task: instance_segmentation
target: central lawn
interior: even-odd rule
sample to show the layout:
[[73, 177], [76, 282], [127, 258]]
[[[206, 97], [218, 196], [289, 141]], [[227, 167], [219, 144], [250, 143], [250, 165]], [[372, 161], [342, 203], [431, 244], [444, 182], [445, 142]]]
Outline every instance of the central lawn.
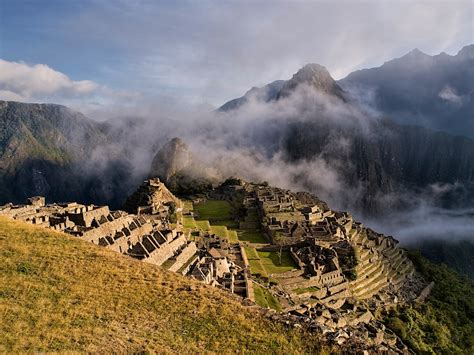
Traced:
[[313, 287], [302, 288], [298, 288], [293, 290], [296, 294], [302, 294], [308, 292], [315, 292], [319, 290], [319, 288], [315, 286], [311, 286]]
[[238, 236], [237, 231], [233, 230], [228, 230], [228, 238], [229, 242], [234, 243], [238, 243], [239, 241], [239, 240]]
[[227, 201], [221, 200], [209, 200], [204, 203], [196, 204], [194, 206], [194, 210], [198, 212], [198, 219], [211, 221], [218, 220], [232, 220], [233, 213], [231, 204]]
[[247, 241], [251, 243], [263, 243], [261, 244], [268, 243], [268, 242], [263, 235], [261, 231], [257, 230], [253, 231], [249, 230], [243, 230], [238, 232], [239, 238], [239, 240], [243, 241]]
[[228, 231], [226, 226], [220, 225], [211, 225], [211, 233], [221, 237], [228, 238]]
[[268, 277], [268, 275], [260, 260], [260, 258], [255, 248], [251, 247], [244, 247], [245, 252], [250, 266], [251, 273], [256, 276], [267, 277]]
[[255, 260], [259, 260], [260, 258], [255, 248], [251, 247], [244, 247], [244, 249], [246, 253], [248, 260], [254, 259]]
[[297, 268], [297, 266], [291, 257], [289, 251], [282, 251], [281, 263], [280, 265], [279, 252], [277, 251], [273, 251], [269, 252], [265, 251], [258, 251], [258, 255], [263, 266], [269, 274], [276, 273], [280, 273], [290, 271]]
[[201, 230], [206, 231], [210, 231], [211, 229], [209, 222], [210, 221], [204, 220], [195, 220], [196, 227]]
[[184, 209], [189, 211], [193, 211], [194, 207], [193, 209], [193, 202], [189, 200], [184, 200], [183, 203], [183, 207]]
[[216, 200], [209, 200], [204, 203], [195, 204], [194, 209], [197, 213], [195, 220], [195, 222], [198, 228], [205, 231], [209, 231], [219, 236], [227, 238], [231, 242], [238, 242], [239, 240], [236, 231], [231, 229], [238, 229], [238, 223], [233, 220], [233, 209], [231, 205], [228, 201]]
[[267, 278], [268, 278], [268, 275], [265, 269], [259, 259], [248, 259], [249, 263], [251, 272], [253, 275], [262, 277]]

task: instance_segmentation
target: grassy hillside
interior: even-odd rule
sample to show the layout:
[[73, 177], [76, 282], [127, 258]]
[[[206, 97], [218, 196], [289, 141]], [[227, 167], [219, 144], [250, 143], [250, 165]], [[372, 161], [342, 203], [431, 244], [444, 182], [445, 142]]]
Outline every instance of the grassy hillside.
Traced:
[[114, 352], [151, 351], [196, 352], [206, 350], [213, 352], [286, 352], [291, 353], [318, 352], [317, 339], [298, 330], [288, 330], [262, 317], [257, 311], [243, 307], [223, 292], [177, 275], [79, 240], [67, 235], [12, 221], [0, 217], [0, 352], [87, 351]]

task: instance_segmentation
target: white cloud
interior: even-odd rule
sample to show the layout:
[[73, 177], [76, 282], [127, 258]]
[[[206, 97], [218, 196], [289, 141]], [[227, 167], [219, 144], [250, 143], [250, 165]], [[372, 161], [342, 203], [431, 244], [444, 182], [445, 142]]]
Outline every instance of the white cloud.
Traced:
[[439, 97], [444, 100], [449, 101], [455, 104], [460, 104], [462, 100], [462, 97], [457, 94], [456, 90], [448, 85], [441, 90], [438, 94]]
[[141, 94], [134, 91], [113, 89], [90, 80], [83, 80], [77, 81], [73, 80], [66, 75], [44, 64], [34, 64], [30, 65], [23, 62], [12, 62], [0, 59], [0, 100], [26, 102], [46, 102], [66, 105], [100, 120], [112, 111], [120, 115], [132, 112], [144, 99]]
[[89, 96], [93, 95], [100, 90], [100, 86], [96, 83], [90, 80], [74, 81], [64, 74], [51, 68], [44, 64], [29, 65], [25, 63], [12, 62], [0, 59], [0, 98], [14, 100], [39, 100], [51, 98], [69, 98]]
[[26, 101], [25, 97], [24, 97], [13, 92], [8, 90], [0, 90], [0, 99], [8, 101]]
[[316, 62], [325, 66], [337, 80], [358, 68], [380, 65], [385, 61], [405, 54], [414, 48], [419, 48], [430, 55], [445, 51], [453, 54], [466, 44], [472, 42], [472, 1], [445, 1], [429, 2], [423, 1], [320, 1], [182, 2], [166, 6], [162, 3], [144, 1], [98, 2], [92, 7], [80, 12], [67, 23], [64, 33], [87, 39], [87, 43], [101, 48], [105, 40], [114, 52], [122, 53], [130, 65], [118, 73], [115, 79], [123, 83], [182, 97], [210, 102], [219, 105], [229, 99], [239, 96], [253, 86], [261, 86], [277, 79], [287, 79], [305, 63]]

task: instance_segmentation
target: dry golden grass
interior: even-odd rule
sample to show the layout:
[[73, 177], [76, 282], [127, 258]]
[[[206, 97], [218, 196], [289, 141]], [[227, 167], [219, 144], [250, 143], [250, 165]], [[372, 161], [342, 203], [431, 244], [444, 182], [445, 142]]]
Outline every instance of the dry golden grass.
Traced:
[[103, 352], [216, 352], [223, 353], [248, 352], [305, 353], [318, 351], [317, 339], [298, 330], [289, 330], [278, 324], [273, 324], [254, 310], [246, 308], [223, 292], [148, 264], [140, 262], [70, 236], [0, 217], [0, 353], [23, 352], [67, 352], [72, 351]]

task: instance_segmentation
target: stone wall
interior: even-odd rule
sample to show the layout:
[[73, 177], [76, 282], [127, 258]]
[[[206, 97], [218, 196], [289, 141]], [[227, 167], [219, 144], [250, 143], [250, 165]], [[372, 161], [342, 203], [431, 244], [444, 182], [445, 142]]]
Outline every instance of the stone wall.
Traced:
[[114, 236], [116, 231], [120, 230], [126, 227], [133, 221], [133, 217], [130, 215], [126, 215], [112, 221], [102, 224], [96, 228], [91, 229], [87, 230], [82, 233], [82, 238], [95, 244], [99, 244], [100, 238], [107, 236]]
[[103, 216], [108, 216], [110, 213], [108, 206], [103, 206], [101, 207], [94, 208], [91, 210], [77, 213], [69, 212], [68, 215], [69, 219], [77, 225], [87, 227], [91, 227], [92, 222], [94, 219], [99, 220]]
[[146, 262], [151, 263], [159, 266], [163, 264], [167, 260], [172, 257], [179, 248], [186, 243], [186, 237], [183, 235], [181, 235], [176, 238], [168, 243], [161, 244], [159, 247], [149, 254], [150, 255], [143, 260]]
[[175, 261], [175, 262], [168, 270], [173, 272], [177, 272], [182, 266], [186, 264], [192, 256], [196, 254], [197, 250], [196, 244], [193, 242], [188, 242], [188, 243], [181, 251], [178, 255], [174, 257]]

